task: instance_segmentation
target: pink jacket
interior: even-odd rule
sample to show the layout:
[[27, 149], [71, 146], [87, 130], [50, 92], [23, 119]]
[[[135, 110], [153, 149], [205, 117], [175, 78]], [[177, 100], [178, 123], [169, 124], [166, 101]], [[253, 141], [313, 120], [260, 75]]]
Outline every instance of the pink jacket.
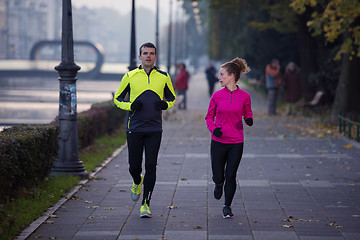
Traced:
[[212, 140], [223, 143], [230, 144], [239, 143], [244, 142], [243, 129], [242, 117], [247, 118], [252, 118], [251, 102], [250, 95], [246, 92], [238, 88], [232, 92], [225, 87], [222, 89], [214, 93], [211, 97], [207, 114], [205, 118], [207, 127], [211, 133], [218, 127], [222, 127], [221, 132], [223, 133], [221, 137], [217, 137], [212, 134]]

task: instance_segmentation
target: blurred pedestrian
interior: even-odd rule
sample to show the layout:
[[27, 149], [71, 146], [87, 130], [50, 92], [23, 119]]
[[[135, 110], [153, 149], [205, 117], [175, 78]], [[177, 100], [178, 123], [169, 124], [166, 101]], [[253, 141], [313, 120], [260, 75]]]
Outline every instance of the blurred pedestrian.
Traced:
[[205, 71], [207, 80], [208, 81], [209, 91], [209, 96], [211, 97], [213, 93], [214, 89], [214, 86], [217, 81], [216, 75], [217, 71], [213, 65], [214, 64], [210, 63], [209, 64]]
[[276, 115], [276, 110], [277, 98], [278, 90], [281, 84], [281, 78], [280, 65], [278, 59], [272, 59], [271, 63], [266, 66], [265, 73], [266, 86], [268, 93], [268, 114], [271, 115]]
[[[161, 142], [162, 134], [162, 110], [166, 110], [173, 107], [175, 100], [175, 94], [169, 74], [156, 68], [154, 64], [157, 59], [155, 44], [150, 43], [145, 43], [140, 47], [138, 59], [142, 62], [139, 67], [125, 74], [122, 79], [115, 95], [114, 100], [115, 105], [124, 110], [129, 111], [128, 121], [126, 125], [129, 169], [129, 171], [133, 179], [133, 184], [131, 190], [131, 197], [133, 201], [137, 201], [140, 197], [142, 184], [144, 184], [144, 191], [142, 203], [140, 210], [140, 217], [152, 217], [149, 207], [152, 193], [155, 185], [156, 177], [156, 169], [158, 154]], [[142, 157], [145, 149], [145, 176], [141, 175], [142, 171]], [[129, 95], [129, 99], [125, 96]]]
[[178, 73], [176, 77], [175, 88], [176, 92], [177, 90], [177, 95], [178, 97], [183, 96], [181, 101], [178, 106], [179, 106], [179, 109], [183, 109], [185, 110], [187, 106], [187, 103], [186, 92], [188, 88], [189, 74], [187, 70], [186, 71], [186, 67], [185, 63], [179, 63], [178, 65], [177, 63]]
[[223, 208], [223, 218], [231, 218], [234, 216], [231, 209], [231, 205], [236, 189], [236, 175], [242, 157], [244, 141], [242, 118], [248, 126], [253, 126], [253, 116], [251, 108], [251, 99], [248, 93], [240, 89], [236, 83], [240, 78], [241, 73], [246, 73], [250, 71], [245, 60], [240, 58], [236, 58], [231, 61], [222, 64], [219, 73], [219, 81], [222, 89], [214, 93], [211, 97], [207, 114], [205, 118], [208, 130], [212, 133], [211, 140], [211, 159], [213, 179], [215, 185], [214, 192], [214, 196], [217, 200], [221, 198], [224, 190], [225, 194], [225, 202]]
[[295, 63], [291, 62], [287, 65], [284, 76], [283, 81], [285, 92], [285, 100], [287, 103], [287, 115], [296, 115], [297, 110], [296, 107], [296, 102], [301, 98], [302, 90], [301, 80], [299, 72], [299, 68], [297, 67]]

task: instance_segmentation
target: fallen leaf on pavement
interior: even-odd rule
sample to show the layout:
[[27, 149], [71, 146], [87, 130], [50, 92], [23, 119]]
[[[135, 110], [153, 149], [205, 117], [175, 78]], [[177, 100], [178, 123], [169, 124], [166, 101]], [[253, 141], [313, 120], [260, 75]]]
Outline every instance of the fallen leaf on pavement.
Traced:
[[318, 137], [320, 139], [325, 137], [324, 133], [320, 133], [317, 135], [317, 139]]
[[114, 210], [116, 208], [112, 207], [104, 207], [105, 210]]
[[282, 226], [282, 227], [287, 228], [292, 228], [294, 226], [285, 224], [283, 225]]
[[344, 144], [343, 149], [352, 149], [355, 147], [351, 144], [347, 145], [345, 145]]
[[70, 197], [70, 199], [75, 200], [81, 200], [82, 198], [76, 195], [74, 195]]
[[170, 209], [179, 208], [176, 206], [171, 206], [173, 205], [167, 207]]
[[195, 226], [192, 228], [197, 229], [202, 229], [202, 227], [200, 226]]
[[50, 214], [49, 217], [52, 218], [58, 218], [58, 216], [53, 214]]
[[281, 221], [284, 222], [297, 222], [295, 221], [304, 222], [317, 222], [320, 220], [308, 219], [296, 219], [291, 216], [288, 216], [290, 217]]
[[337, 222], [331, 222], [328, 224], [325, 225], [327, 226], [331, 226], [337, 228], [342, 228], [344, 227], [335, 223]]

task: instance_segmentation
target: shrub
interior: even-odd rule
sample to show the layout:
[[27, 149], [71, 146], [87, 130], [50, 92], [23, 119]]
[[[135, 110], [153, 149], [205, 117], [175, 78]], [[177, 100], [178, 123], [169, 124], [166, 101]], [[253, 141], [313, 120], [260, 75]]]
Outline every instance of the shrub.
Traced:
[[92, 144], [95, 138], [104, 134], [110, 134], [115, 130], [120, 128], [124, 124], [125, 114], [126, 112], [116, 107], [112, 101], [104, 102], [92, 105], [91, 109], [88, 110], [79, 114], [78, 115], [78, 126], [79, 144], [79, 148], [82, 149]]
[[58, 138], [59, 128], [54, 125], [23, 125], [6, 129], [2, 132], [0, 132], [0, 201], [9, 200], [21, 186], [27, 188], [33, 186], [45, 178], [49, 173], [53, 163], [57, 155], [58, 145]]
[[[25, 125], [12, 127], [0, 132], [0, 203], [9, 200], [16, 195], [19, 189], [29, 188], [34, 186], [48, 176], [54, 161], [57, 157], [58, 153], [58, 136], [59, 132], [58, 121], [56, 118], [52, 123], [45, 125]], [[82, 149], [93, 143], [94, 139], [102, 135], [111, 133], [115, 130], [120, 128], [124, 124], [125, 112], [117, 108], [112, 101], [92, 105], [90, 110], [78, 114], [78, 130], [79, 148]]]

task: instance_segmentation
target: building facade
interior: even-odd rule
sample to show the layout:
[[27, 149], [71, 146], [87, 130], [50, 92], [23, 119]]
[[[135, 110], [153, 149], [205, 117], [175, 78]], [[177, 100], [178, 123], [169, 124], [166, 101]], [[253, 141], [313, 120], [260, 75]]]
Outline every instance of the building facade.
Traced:
[[33, 44], [40, 40], [53, 39], [59, 38], [60, 21], [61, 1], [59, 0], [0, 0], [0, 59], [28, 59]]

